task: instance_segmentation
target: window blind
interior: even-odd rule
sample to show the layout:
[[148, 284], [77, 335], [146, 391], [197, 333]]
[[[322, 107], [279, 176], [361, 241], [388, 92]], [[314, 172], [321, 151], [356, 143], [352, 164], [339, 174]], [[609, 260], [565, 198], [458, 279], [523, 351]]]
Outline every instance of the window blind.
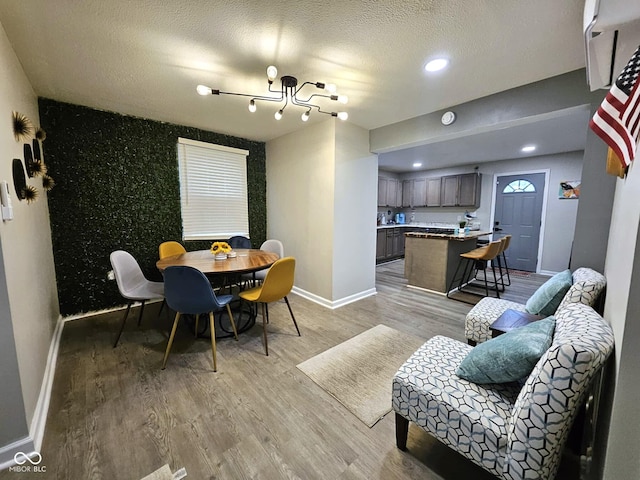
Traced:
[[183, 239], [188, 240], [226, 239], [236, 235], [249, 236], [246, 159], [249, 151], [180, 138], [178, 138], [178, 153]]

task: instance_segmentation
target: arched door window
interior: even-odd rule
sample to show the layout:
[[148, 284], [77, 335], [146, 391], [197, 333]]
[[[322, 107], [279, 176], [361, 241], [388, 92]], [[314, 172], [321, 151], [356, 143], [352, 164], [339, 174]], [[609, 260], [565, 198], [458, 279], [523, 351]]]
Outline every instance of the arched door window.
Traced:
[[502, 192], [506, 194], [513, 193], [535, 192], [536, 191], [535, 187], [532, 183], [527, 180], [522, 179], [518, 179], [511, 182], [505, 186]]

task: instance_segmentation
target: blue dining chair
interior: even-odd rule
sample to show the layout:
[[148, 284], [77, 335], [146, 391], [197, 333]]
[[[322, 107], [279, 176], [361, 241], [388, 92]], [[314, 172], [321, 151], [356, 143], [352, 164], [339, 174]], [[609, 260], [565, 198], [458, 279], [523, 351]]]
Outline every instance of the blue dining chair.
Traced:
[[212, 289], [209, 281], [203, 273], [195, 268], [187, 266], [172, 266], [164, 269], [164, 292], [167, 305], [176, 312], [176, 315], [163, 360], [162, 369], [165, 369], [167, 360], [181, 315], [186, 314], [195, 315], [195, 322], [196, 336], [198, 329], [198, 318], [200, 314], [209, 312], [211, 341], [213, 360], [213, 371], [217, 371], [214, 312], [226, 308], [236, 341], [238, 340], [235, 322], [229, 305], [233, 298], [233, 295], [223, 295], [217, 296]]

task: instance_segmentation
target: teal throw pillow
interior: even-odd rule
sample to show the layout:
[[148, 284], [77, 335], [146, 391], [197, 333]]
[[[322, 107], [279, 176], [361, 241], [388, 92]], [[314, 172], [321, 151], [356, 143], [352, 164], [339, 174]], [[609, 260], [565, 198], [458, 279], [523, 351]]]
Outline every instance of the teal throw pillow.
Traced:
[[553, 315], [572, 284], [572, 272], [568, 269], [564, 271], [557, 273], [541, 286], [537, 290], [528, 300], [525, 307], [526, 311], [531, 314], [546, 316]]
[[529, 375], [540, 358], [551, 345], [555, 326], [555, 318], [551, 316], [508, 332], [474, 347], [461, 363], [456, 373], [459, 377], [478, 384], [503, 383], [517, 381]]

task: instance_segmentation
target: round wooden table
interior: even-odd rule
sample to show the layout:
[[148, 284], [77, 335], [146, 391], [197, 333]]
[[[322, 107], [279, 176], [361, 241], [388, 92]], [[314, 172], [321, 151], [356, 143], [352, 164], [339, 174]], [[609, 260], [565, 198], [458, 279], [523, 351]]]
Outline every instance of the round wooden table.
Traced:
[[[237, 255], [236, 257], [223, 260], [215, 260], [214, 255], [208, 250], [193, 251], [163, 258], [156, 263], [157, 268], [161, 271], [171, 266], [188, 266], [196, 268], [206, 275], [235, 276], [268, 268], [279, 258], [277, 254], [257, 249], [234, 249]], [[241, 302], [234, 301], [232, 308], [239, 314], [236, 320], [237, 333], [241, 333], [252, 327], [255, 323], [256, 312], [251, 308], [243, 315]], [[216, 337], [220, 338], [233, 336], [228, 320], [223, 319], [224, 313], [216, 317]], [[204, 330], [197, 332], [198, 336], [207, 336], [208, 322], [201, 322]], [[223, 279], [222, 290], [227, 282], [227, 278]], [[230, 290], [232, 282], [228, 283]]]
[[256, 249], [235, 249], [237, 256], [234, 258], [228, 258], [224, 260], [215, 260], [213, 254], [208, 250], [193, 251], [163, 258], [156, 263], [157, 268], [161, 271], [170, 266], [190, 266], [195, 268], [206, 274], [240, 274], [264, 269], [269, 267], [279, 258], [277, 254]]

